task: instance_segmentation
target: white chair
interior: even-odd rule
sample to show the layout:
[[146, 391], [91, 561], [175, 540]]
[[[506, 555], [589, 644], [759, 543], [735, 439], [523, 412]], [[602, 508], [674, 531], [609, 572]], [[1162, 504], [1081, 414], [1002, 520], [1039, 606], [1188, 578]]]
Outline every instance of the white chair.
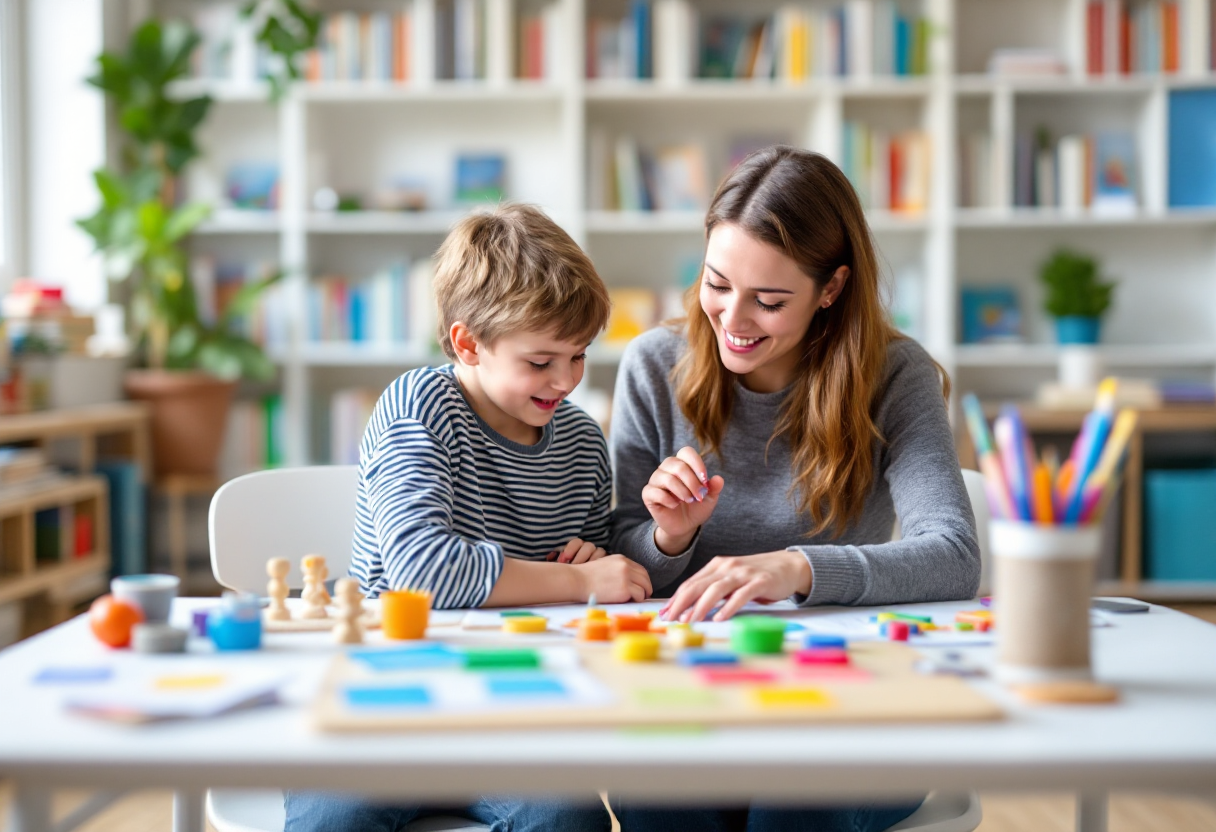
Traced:
[[[325, 556], [332, 577], [344, 576], [349, 568], [357, 474], [356, 466], [319, 466], [262, 471], [237, 478], [223, 485], [213, 496], [209, 516], [210, 549], [213, 572], [219, 584], [235, 590], [264, 593], [267, 580], [265, 564], [272, 557], [285, 557], [292, 563], [289, 586], [303, 587], [298, 562], [303, 555], [313, 553]], [[206, 796], [206, 815], [217, 832], [281, 832], [285, 819], [281, 790], [212, 789]], [[972, 832], [979, 824], [982, 814], [976, 793], [950, 794], [932, 792], [913, 814], [887, 832]], [[981, 551], [986, 566], [988, 516], [982, 477], [976, 471], [962, 471], [979, 529]], [[489, 828], [464, 819], [437, 817], [411, 824], [408, 832], [472, 832]]]

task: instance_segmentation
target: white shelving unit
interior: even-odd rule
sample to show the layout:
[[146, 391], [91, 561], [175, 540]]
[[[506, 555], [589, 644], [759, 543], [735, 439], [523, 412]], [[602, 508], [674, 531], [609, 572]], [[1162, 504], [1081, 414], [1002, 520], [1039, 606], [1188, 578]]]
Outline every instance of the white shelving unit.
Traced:
[[[931, 20], [928, 76], [812, 79], [804, 82], [706, 80], [689, 77], [676, 62], [655, 57], [656, 80], [589, 80], [584, 77], [586, 20], [595, 15], [625, 14], [621, 0], [557, 0], [561, 63], [545, 82], [511, 79], [515, 0], [486, 0], [499, 27], [487, 30], [489, 62], [484, 82], [436, 80], [432, 32], [436, 0], [325, 0], [316, 5], [325, 12], [412, 9], [415, 22], [410, 83], [330, 82], [297, 85], [282, 102], [269, 104], [265, 85], [192, 81], [182, 86], [181, 95], [209, 92], [216, 100], [202, 143], [214, 170], [247, 158], [277, 159], [281, 167], [281, 211], [272, 215], [220, 212], [199, 231], [192, 244], [202, 252], [259, 252], [289, 268], [295, 315], [292, 343], [275, 354], [282, 365], [289, 462], [325, 461], [325, 430], [318, 424], [329, 390], [354, 383], [386, 384], [398, 372], [438, 358], [407, 347], [306, 342], [306, 289], [311, 276], [331, 271], [365, 275], [395, 258], [428, 256], [461, 213], [450, 194], [455, 153], [488, 149], [507, 156], [509, 198], [540, 204], [586, 248], [610, 286], [670, 288], [702, 251], [702, 212], [627, 212], [588, 210], [588, 146], [593, 133], [629, 134], [648, 146], [695, 141], [703, 144], [715, 181], [724, 170], [731, 142], [765, 136], [815, 149], [841, 161], [843, 123], [855, 119], [889, 131], [923, 129], [932, 141], [930, 207], [919, 216], [873, 211], [869, 220], [889, 277], [910, 270], [919, 274], [920, 339], [951, 373], [958, 388], [990, 396], [1023, 396], [1054, 375], [1058, 353], [1042, 308], [1036, 269], [1054, 248], [1064, 245], [1099, 256], [1105, 272], [1119, 281], [1114, 308], [1104, 323], [1102, 357], [1112, 370], [1133, 374], [1211, 378], [1216, 370], [1216, 209], [1168, 209], [1168, 96], [1175, 90], [1216, 86], [1207, 55], [1212, 0], [1182, 0], [1183, 64], [1179, 74], [1094, 77], [1084, 74], [1085, 0], [908, 0], [906, 6]], [[1136, 136], [1138, 205], [1133, 215], [1116, 217], [1012, 207], [1014, 136], [1042, 125], [1054, 134], [1117, 128]], [[961, 344], [958, 311], [961, 286], [1016, 286], [1028, 344], [1012, 347]], [[309, 196], [318, 185], [369, 193], [387, 179], [408, 174], [430, 181], [429, 212], [326, 214], [309, 210]], [[991, 207], [958, 208], [958, 147], [961, 136], [977, 130], [991, 135], [997, 182]], [[1063, 56], [1072, 70], [1060, 77], [997, 77], [985, 74], [992, 50], [1005, 47], [1048, 48]], [[723, 10], [759, 16], [781, 5], [725, 0], [655, 0], [656, 18], [687, 2], [704, 15]], [[594, 350], [587, 384], [610, 389], [619, 351]], [[186, 13], [201, 0], [160, 0], [153, 9]]]

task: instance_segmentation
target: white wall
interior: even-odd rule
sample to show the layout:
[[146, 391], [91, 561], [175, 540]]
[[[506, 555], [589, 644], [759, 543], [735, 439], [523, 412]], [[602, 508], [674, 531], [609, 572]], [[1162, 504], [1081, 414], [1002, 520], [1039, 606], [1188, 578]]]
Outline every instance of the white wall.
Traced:
[[91, 175], [105, 160], [104, 100], [101, 92], [83, 82], [93, 72], [94, 60], [102, 48], [102, 0], [27, 0], [24, 11], [25, 97], [25, 133], [26, 273], [43, 281], [64, 285], [70, 304], [87, 311], [104, 302], [106, 289], [100, 259], [92, 253], [92, 240], [74, 225], [74, 221], [93, 212], [99, 203]]

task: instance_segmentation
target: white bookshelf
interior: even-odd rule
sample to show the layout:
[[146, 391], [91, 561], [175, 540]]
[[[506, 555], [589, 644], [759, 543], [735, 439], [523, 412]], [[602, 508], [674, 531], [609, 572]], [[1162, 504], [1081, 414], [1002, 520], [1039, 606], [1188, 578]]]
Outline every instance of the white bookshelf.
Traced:
[[[517, 0], [487, 0], [497, 28], [487, 29], [487, 77], [481, 81], [437, 81], [426, 26], [434, 24], [436, 0], [323, 0], [321, 11], [414, 10], [412, 81], [298, 83], [281, 103], [267, 103], [265, 84], [192, 81], [181, 85], [182, 96], [206, 91], [217, 98], [202, 141], [213, 172], [246, 158], [270, 158], [281, 164], [281, 210], [273, 215], [220, 211], [195, 235], [198, 251], [254, 251], [287, 267], [296, 310], [292, 341], [274, 353], [282, 368], [290, 463], [324, 461], [325, 431], [316, 424], [329, 391], [348, 377], [387, 383], [397, 372], [440, 358], [408, 346], [310, 343], [305, 339], [306, 289], [313, 276], [329, 271], [363, 275], [394, 258], [428, 256], [463, 210], [453, 206], [450, 191], [455, 152], [485, 149], [507, 156], [509, 198], [541, 204], [588, 250], [610, 286], [668, 288], [702, 249], [702, 211], [635, 212], [588, 210], [588, 146], [596, 132], [631, 135], [650, 146], [696, 140], [704, 146], [714, 180], [723, 172], [730, 144], [742, 138], [769, 137], [811, 148], [841, 162], [843, 123], [855, 119], [892, 131], [923, 129], [931, 141], [930, 206], [919, 215], [874, 211], [868, 216], [889, 277], [910, 270], [920, 274], [920, 339], [953, 375], [957, 389], [1018, 398], [1055, 375], [1058, 353], [1042, 308], [1036, 267], [1060, 244], [1100, 256], [1105, 272], [1119, 280], [1115, 306], [1105, 322], [1100, 356], [1121, 373], [1210, 378], [1216, 373], [1216, 209], [1170, 210], [1167, 191], [1167, 101], [1174, 90], [1216, 87], [1216, 77], [1204, 68], [1212, 0], [1181, 0], [1183, 62], [1179, 74], [1094, 77], [1084, 73], [1085, 0], [913, 0], [906, 5], [932, 21], [926, 76], [719, 81], [696, 78], [663, 50], [688, 50], [689, 31], [658, 27], [683, 8], [771, 13], [781, 4], [718, 0], [655, 0], [655, 80], [585, 79], [585, 23], [593, 15], [624, 14], [621, 0], [556, 0], [560, 63], [545, 81], [513, 81], [510, 70]], [[1013, 207], [1014, 134], [1041, 124], [1056, 134], [1117, 128], [1135, 135], [1138, 207], [1128, 216]], [[1019, 346], [962, 345], [958, 319], [960, 286], [1013, 285], [1019, 293], [1028, 344]], [[319, 184], [367, 194], [392, 176], [429, 178], [428, 212], [323, 214], [311, 210], [309, 196]], [[995, 176], [993, 204], [980, 208], [958, 207], [958, 141], [972, 131], [991, 136]], [[986, 74], [989, 55], [1000, 47], [1048, 47], [1061, 55], [1071, 69], [1059, 77], [1000, 77]], [[610, 390], [619, 350], [593, 351], [587, 383]], [[153, 8], [187, 12], [202, 0], [159, 0]]]

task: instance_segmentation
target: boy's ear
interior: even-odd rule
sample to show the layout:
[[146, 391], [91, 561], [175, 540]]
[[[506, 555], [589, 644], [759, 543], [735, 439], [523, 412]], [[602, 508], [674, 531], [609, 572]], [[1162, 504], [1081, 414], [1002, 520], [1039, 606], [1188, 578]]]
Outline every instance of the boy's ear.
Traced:
[[474, 366], [479, 364], [479, 344], [467, 327], [462, 322], [456, 321], [451, 326], [449, 330], [449, 338], [458, 359], [465, 365]]

